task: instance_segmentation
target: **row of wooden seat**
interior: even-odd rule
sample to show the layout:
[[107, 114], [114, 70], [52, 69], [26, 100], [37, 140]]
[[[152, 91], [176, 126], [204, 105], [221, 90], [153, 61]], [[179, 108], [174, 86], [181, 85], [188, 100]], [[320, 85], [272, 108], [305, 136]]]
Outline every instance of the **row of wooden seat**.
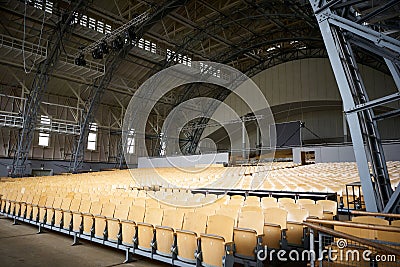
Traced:
[[[65, 229], [71, 231], [86, 234], [116, 242], [120, 241], [126, 245], [134, 245], [135, 238], [142, 241], [136, 244], [142, 249], [149, 249], [151, 229], [155, 230], [160, 225], [159, 235], [161, 231], [166, 235], [165, 231], [170, 230], [168, 245], [163, 246], [164, 242], [156, 242], [161, 246], [156, 248], [161, 253], [167, 253], [171, 246], [170, 242], [179, 230], [186, 231], [190, 230], [189, 226], [185, 227], [184, 217], [190, 221], [190, 216], [196, 217], [193, 221], [197, 226], [201, 225], [202, 219], [192, 213], [201, 214], [207, 217], [216, 215], [230, 218], [234, 226], [241, 228], [250, 228], [255, 233], [254, 237], [259, 237], [264, 234], [265, 236], [263, 243], [269, 247], [279, 248], [282, 242], [283, 232], [287, 233], [285, 239], [292, 244], [301, 245], [303, 237], [303, 227], [300, 223], [311, 214], [307, 210], [298, 208], [285, 210], [280, 208], [268, 208], [263, 210], [258, 206], [237, 206], [224, 200], [219, 203], [202, 207], [197, 209], [173, 208], [164, 206], [161, 210], [153, 199], [133, 198], [120, 203], [95, 201], [79, 198], [65, 198], [35, 194], [31, 197], [27, 197], [25, 201], [9, 200], [2, 198], [1, 210], [31, 220]], [[240, 234], [235, 239], [238, 255], [254, 256], [254, 250], [243, 250], [239, 240], [246, 235]], [[196, 233], [196, 239], [202, 233], [211, 233], [203, 227], [201, 230], [191, 229]], [[216, 229], [212, 234], [226, 237], [223, 227], [219, 233]], [[181, 249], [183, 254], [178, 255], [194, 260], [191, 253], [185, 255], [185, 249]], [[225, 197], [231, 201], [244, 199], [240, 196]], [[309, 203], [303, 205], [311, 205], [320, 206], [322, 205]], [[257, 198], [248, 197], [248, 200]], [[150, 223], [152, 227], [148, 228]]]

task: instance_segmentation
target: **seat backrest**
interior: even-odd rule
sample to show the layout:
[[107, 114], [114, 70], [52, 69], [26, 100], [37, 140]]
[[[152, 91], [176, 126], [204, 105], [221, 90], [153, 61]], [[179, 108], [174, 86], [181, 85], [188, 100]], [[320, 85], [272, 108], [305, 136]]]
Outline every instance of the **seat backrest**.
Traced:
[[46, 195], [42, 195], [38, 200], [38, 203], [36, 203], [40, 206], [45, 206], [47, 201], [47, 197]]
[[62, 203], [63, 199], [64, 198], [58, 197], [57, 196], [54, 200], [52, 207], [55, 208], [61, 208]]
[[128, 220], [130, 220], [136, 222], [142, 222], [144, 221], [145, 211], [145, 207], [140, 205], [138, 206], [134, 205], [130, 207], [129, 211]]
[[92, 203], [90, 209], [90, 213], [93, 215], [97, 215], [101, 214], [102, 204], [101, 202], [97, 201], [93, 202]]
[[362, 223], [376, 225], [389, 225], [389, 221], [388, 221], [384, 219], [379, 218], [371, 216], [360, 216], [358, 217], [353, 217], [351, 221], [354, 222], [358, 223]]
[[35, 196], [33, 195], [29, 195], [28, 197], [27, 195], [26, 203], [32, 203]]
[[217, 235], [223, 237], [225, 241], [232, 241], [233, 237], [233, 229], [235, 222], [235, 220], [230, 217], [223, 215], [216, 214], [218, 215], [213, 215], [208, 217], [206, 233], [208, 234], [212, 234]]
[[260, 202], [260, 197], [256, 196], [247, 196], [245, 200], [245, 202]]
[[134, 202], [134, 198], [132, 197], [124, 197], [126, 198], [122, 198], [120, 202], [120, 204], [124, 205], [128, 205], [131, 206]]
[[45, 206], [48, 207], [52, 207], [55, 199], [56, 198], [52, 196], [48, 196], [46, 200]]
[[[72, 199], [69, 209], [71, 211], [76, 211], [84, 212], [84, 211], [82, 211], [80, 205], [81, 207], [81, 202], [85, 202], [80, 199], [74, 199], [76, 198]], [[87, 207], [87, 211], [85, 211], [86, 212], [88, 212], [90, 209], [90, 203], [89, 201], [89, 206]]]
[[236, 223], [238, 216], [238, 215], [240, 208], [241, 207], [235, 206], [221, 206], [221, 208], [217, 210], [215, 214], [222, 215], [229, 217], [235, 220]]
[[62, 201], [60, 208], [63, 210], [69, 210], [71, 205], [72, 199], [70, 198], [63, 198]]
[[322, 219], [323, 215], [323, 209], [322, 205], [318, 204], [304, 204], [303, 203], [302, 208], [307, 210], [309, 212], [309, 216], [318, 217], [316, 218]]
[[162, 220], [162, 226], [166, 226], [170, 227], [174, 229], [181, 229], [182, 227], [184, 215], [184, 213], [182, 210], [170, 209], [165, 209], [164, 212]]
[[146, 198], [144, 197], [137, 197], [139, 198], [135, 198], [134, 201], [134, 206], [141, 206], [145, 207], [146, 203]]
[[125, 220], [128, 219], [129, 211], [129, 209], [131, 205], [124, 204], [121, 204], [117, 205], [115, 210], [114, 215], [113, 217], [121, 220]]
[[261, 234], [263, 233], [264, 217], [262, 211], [242, 211], [239, 215], [238, 224], [236, 225], [240, 228], [246, 228], [256, 230], [257, 234]]
[[251, 211], [255, 211], [263, 213], [262, 212], [262, 208], [259, 206], [245, 206], [243, 207], [242, 207], [240, 211], [243, 213], [244, 212]]
[[299, 205], [310, 204], [315, 204], [315, 201], [311, 199], [299, 199], [295, 202], [298, 203]]
[[309, 212], [307, 210], [303, 209], [299, 209], [295, 208], [297, 209], [288, 209], [288, 214], [287, 221], [290, 222], [297, 222], [301, 223], [309, 216]]
[[146, 208], [144, 222], [147, 223], [154, 225], [161, 225], [163, 216], [163, 210], [162, 210], [158, 208]]
[[241, 195], [232, 195], [230, 198], [231, 200], [236, 199], [238, 199], [244, 201], [245, 197]]
[[295, 203], [295, 199], [291, 198], [288, 198], [284, 197], [285, 198], [279, 198], [278, 201], [280, 203]]
[[228, 203], [229, 205], [238, 206], [242, 206], [244, 202], [242, 199], [238, 198], [231, 198]]
[[285, 209], [272, 207], [274, 208], [270, 208], [264, 209], [263, 214], [264, 212], [264, 222], [266, 223], [280, 225], [282, 230], [287, 228], [287, 217], [288, 213]]
[[299, 204], [295, 203], [288, 202], [284, 202], [280, 204], [281, 207], [287, 210], [292, 209], [299, 209], [301, 208]]
[[107, 202], [109, 203], [103, 203], [101, 213], [101, 215], [108, 217], [112, 217], [111, 218], [114, 216], [115, 208], [115, 204], [113, 203]]
[[323, 206], [323, 210], [328, 212], [332, 212], [334, 214], [332, 215], [337, 215], [337, 203], [336, 201], [328, 200], [319, 200], [315, 203], [322, 205]]
[[156, 200], [152, 198], [147, 198], [145, 202], [145, 207], [148, 208], [159, 208], [159, 202]]
[[182, 228], [184, 230], [192, 231], [198, 234], [198, 235], [201, 233], [205, 233], [207, 224], [207, 215], [201, 212], [189, 212], [184, 214], [184, 220]]
[[393, 226], [400, 227], [400, 220], [395, 220], [391, 222], [392, 227]]

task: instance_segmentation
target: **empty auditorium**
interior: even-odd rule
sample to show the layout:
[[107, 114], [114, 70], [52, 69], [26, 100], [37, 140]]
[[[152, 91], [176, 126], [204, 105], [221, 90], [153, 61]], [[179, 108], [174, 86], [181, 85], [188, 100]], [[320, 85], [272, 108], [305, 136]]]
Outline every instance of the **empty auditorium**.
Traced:
[[0, 266], [81, 267], [110, 266], [253, 267], [400, 267], [400, 0], [52, 0], [2, 0], [0, 9]]

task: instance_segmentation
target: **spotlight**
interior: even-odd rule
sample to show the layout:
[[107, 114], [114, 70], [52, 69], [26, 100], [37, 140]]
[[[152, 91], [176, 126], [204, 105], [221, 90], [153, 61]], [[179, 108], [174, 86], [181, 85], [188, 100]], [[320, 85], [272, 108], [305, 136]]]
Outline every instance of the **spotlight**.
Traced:
[[75, 64], [79, 66], [85, 66], [86, 64], [86, 60], [84, 58], [84, 54], [82, 53], [76, 58], [75, 59]]
[[102, 59], [103, 57], [103, 52], [100, 47], [96, 47], [92, 52], [92, 55], [93, 59]]
[[100, 43], [99, 47], [103, 54], [108, 54], [109, 52], [109, 48], [107, 43], [105, 42], [107, 41], [102, 41], [104, 42]]
[[135, 40], [137, 36], [136, 35], [135, 28], [133, 27], [131, 27], [127, 29], [126, 34], [127, 39], [133, 41]]
[[119, 36], [118, 36], [113, 40], [111, 41], [111, 45], [112, 49], [116, 51], [122, 49], [123, 47], [123, 41], [121, 37]]

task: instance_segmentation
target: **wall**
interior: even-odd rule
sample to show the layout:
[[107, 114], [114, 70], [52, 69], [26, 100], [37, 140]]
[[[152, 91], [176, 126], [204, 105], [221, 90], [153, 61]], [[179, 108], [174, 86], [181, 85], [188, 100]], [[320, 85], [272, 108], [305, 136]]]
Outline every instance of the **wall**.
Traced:
[[[341, 146], [330, 146], [332, 147], [322, 146], [294, 148], [292, 148], [293, 154], [293, 161], [296, 163], [301, 163], [301, 151], [315, 151], [315, 162], [318, 163], [341, 162], [355, 162], [355, 159], [353, 147], [350, 145], [345, 145]], [[383, 147], [385, 153], [385, 157], [387, 161], [400, 161], [400, 144], [384, 144]]]
[[166, 158], [154, 158], [138, 157], [138, 168], [166, 167], [194, 167], [197, 165], [205, 165], [214, 164], [229, 163], [229, 153], [219, 153], [217, 154], [209, 154], [186, 156], [170, 156]]
[[[272, 67], [252, 77], [252, 79], [258, 86], [267, 100], [270, 106], [273, 111], [279, 109], [279, 114], [274, 112], [274, 117], [277, 122], [281, 122], [297, 120], [301, 120], [305, 122], [307, 127], [323, 139], [331, 139], [337, 142], [344, 139], [343, 111], [341, 105], [341, 99], [337, 85], [328, 59], [324, 58], [318, 58], [292, 61]], [[360, 65], [360, 70], [368, 93], [371, 100], [381, 96], [388, 95], [397, 91], [396, 87], [391, 77], [381, 72], [375, 70], [369, 67]], [[400, 117], [383, 121], [378, 123], [382, 139], [400, 139]], [[244, 102], [235, 95], [231, 93], [225, 101], [239, 116], [247, 114], [250, 110]], [[314, 135], [307, 131], [304, 131], [304, 140], [317, 139]], [[208, 129], [204, 131], [203, 137], [210, 135], [216, 129]], [[258, 102], [257, 98], [252, 101]], [[223, 117], [220, 113], [218, 116]]]

